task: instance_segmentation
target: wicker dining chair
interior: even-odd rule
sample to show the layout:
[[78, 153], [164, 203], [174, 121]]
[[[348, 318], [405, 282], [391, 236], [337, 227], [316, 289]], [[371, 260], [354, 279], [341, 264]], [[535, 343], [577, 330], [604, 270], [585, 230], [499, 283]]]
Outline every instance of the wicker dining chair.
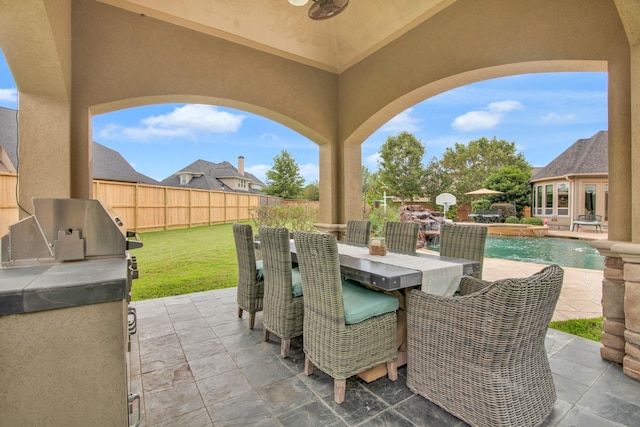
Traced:
[[405, 221], [397, 222], [389, 221], [385, 223], [384, 230], [385, 242], [387, 249], [394, 251], [409, 252], [411, 253], [416, 252], [420, 224], [413, 222]]
[[303, 335], [303, 320], [304, 308], [302, 294], [301, 278], [298, 268], [292, 268], [289, 232], [287, 228], [261, 226], [259, 231], [264, 267], [264, 289], [263, 312], [264, 341], [268, 341], [270, 332], [281, 338], [281, 357], [286, 358], [289, 354], [291, 339]]
[[463, 277], [461, 287], [462, 296], [441, 297], [414, 290], [408, 295], [408, 348], [407, 385], [410, 390], [421, 395], [472, 426], [532, 426], [541, 424], [552, 411], [557, 396], [544, 344], [546, 332], [553, 315], [563, 282], [563, 271], [558, 265], [552, 265], [527, 278], [504, 279], [491, 283], [467, 276]]
[[[375, 366], [386, 362], [389, 380], [397, 381], [397, 335], [396, 312], [398, 305], [397, 298], [383, 293], [368, 289], [356, 283], [341, 279], [339, 258], [336, 239], [333, 235], [322, 233], [311, 233], [296, 231], [294, 237], [304, 293], [304, 323], [303, 346], [305, 357], [305, 375], [312, 375], [314, 366], [334, 378], [334, 401], [340, 405], [345, 399], [346, 379]], [[347, 319], [352, 312], [365, 313], [371, 317], [351, 322]], [[365, 301], [384, 304], [384, 309], [376, 309], [375, 313], [369, 311], [374, 305], [362, 306]]]
[[264, 282], [262, 276], [262, 261], [256, 261], [255, 251], [251, 225], [234, 223], [233, 230], [238, 266], [237, 298], [238, 310], [238, 317], [242, 318], [243, 310], [248, 311], [250, 315], [249, 325], [250, 329], [254, 329], [256, 312], [262, 311], [263, 305]]
[[440, 227], [440, 255], [443, 256], [476, 261], [480, 263], [480, 272], [471, 275], [476, 278], [482, 279], [482, 273], [484, 256], [487, 233], [487, 227], [465, 224], [459, 224], [443, 223]]
[[371, 222], [368, 220], [349, 220], [347, 223], [345, 243], [349, 244], [358, 245], [368, 246], [369, 245], [371, 230]]

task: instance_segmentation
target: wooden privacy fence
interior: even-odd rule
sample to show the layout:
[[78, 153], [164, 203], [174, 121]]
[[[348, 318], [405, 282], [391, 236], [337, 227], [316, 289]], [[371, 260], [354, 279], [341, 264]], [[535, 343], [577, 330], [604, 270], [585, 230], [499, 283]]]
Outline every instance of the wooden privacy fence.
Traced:
[[110, 206], [123, 222], [127, 229], [139, 232], [183, 228], [247, 220], [251, 219], [251, 209], [266, 204], [279, 204], [283, 201], [279, 198], [255, 194], [249, 194], [171, 187], [167, 187], [109, 181], [93, 180], [93, 197]]
[[[126, 229], [141, 232], [183, 228], [246, 220], [251, 219], [251, 209], [263, 205], [281, 204], [283, 199], [264, 195], [235, 193], [149, 185], [99, 180], [93, 180], [93, 196], [112, 208], [114, 214], [122, 220]], [[17, 175], [8, 173], [0, 173], [0, 237], [8, 231], [9, 225], [19, 220], [19, 212], [16, 196], [16, 187]], [[23, 206], [27, 211], [32, 212], [32, 206], [30, 201], [28, 206]]]

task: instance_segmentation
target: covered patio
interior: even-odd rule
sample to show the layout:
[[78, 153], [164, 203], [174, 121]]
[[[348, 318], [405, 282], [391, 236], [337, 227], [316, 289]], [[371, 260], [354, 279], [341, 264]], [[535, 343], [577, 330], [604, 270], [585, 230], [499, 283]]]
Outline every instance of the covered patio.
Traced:
[[[143, 426], [225, 426], [229, 425], [282, 426], [467, 426], [463, 422], [421, 396], [413, 394], [406, 386], [406, 366], [400, 368], [398, 380], [393, 382], [386, 377], [367, 383], [358, 377], [349, 378], [347, 384], [346, 400], [340, 406], [334, 403], [332, 378], [318, 370], [311, 376], [304, 375], [304, 356], [300, 337], [293, 340], [289, 359], [281, 359], [279, 338], [273, 335], [268, 343], [262, 340], [262, 314], [258, 312], [255, 329], [249, 330], [247, 316], [241, 320], [236, 317], [236, 289], [224, 289], [159, 299], [147, 300], [135, 304], [139, 315], [139, 328], [132, 347], [132, 391], [141, 394]], [[619, 366], [599, 357], [599, 343], [550, 329], [545, 342], [558, 397], [551, 414], [544, 425], [553, 426], [634, 426], [640, 413], [640, 384], [623, 374]], [[495, 273], [502, 271], [504, 267], [497, 266]]]
[[[308, 19], [306, 8], [293, 7], [286, 0], [250, 1], [205, 0], [162, 2], [147, 0], [0, 0], [0, 44], [19, 90], [19, 205], [28, 209], [32, 197], [92, 198], [91, 116], [124, 108], [163, 102], [205, 103], [232, 107], [260, 114], [294, 129], [319, 146], [320, 180], [320, 222], [326, 231], [335, 231], [360, 215], [361, 143], [377, 128], [412, 105], [453, 88], [485, 79], [527, 73], [573, 71], [601, 71], [609, 73], [609, 238], [593, 244], [607, 257], [604, 274], [602, 307], [605, 320], [600, 357], [621, 364], [625, 375], [640, 380], [640, 167], [640, 24], [640, 0], [512, 0], [351, 0], [347, 9], [336, 17], [318, 22]], [[613, 393], [628, 397], [627, 388], [617, 381]]]

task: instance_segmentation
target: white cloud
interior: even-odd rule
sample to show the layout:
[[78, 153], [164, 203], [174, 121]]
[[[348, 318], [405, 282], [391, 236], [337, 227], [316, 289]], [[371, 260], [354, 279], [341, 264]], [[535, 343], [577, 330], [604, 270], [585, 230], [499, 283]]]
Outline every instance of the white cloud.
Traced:
[[522, 109], [525, 107], [518, 101], [506, 100], [508, 101], [502, 101], [490, 103], [487, 107], [487, 110], [493, 113], [509, 112], [509, 111]]
[[300, 173], [307, 183], [310, 183], [319, 180], [319, 165], [317, 164], [308, 163], [300, 166]]
[[173, 111], [167, 114], [157, 116], [153, 116], [142, 120], [142, 122], [152, 128], [157, 127], [168, 129], [187, 129], [189, 132], [194, 131], [201, 131], [209, 133], [224, 133], [237, 132], [241, 126], [244, 116], [222, 111], [213, 106], [197, 104], [189, 104], [177, 108]]
[[381, 159], [379, 151], [375, 153], [366, 157], [365, 160], [366, 165], [370, 165], [372, 167], [376, 167], [377, 169], [380, 159]]
[[400, 132], [404, 131], [411, 132], [415, 132], [420, 129], [419, 125], [420, 119], [411, 116], [413, 109], [409, 108], [396, 116], [384, 125], [382, 126], [381, 130], [391, 132]]
[[246, 171], [254, 175], [264, 183], [266, 183], [266, 173], [271, 167], [270, 165], [258, 164], [260, 165], [255, 165], [245, 168]]
[[191, 131], [187, 128], [161, 128], [150, 126], [143, 128], [121, 128], [121, 133], [129, 139], [140, 140], [146, 140], [151, 138], [164, 137], [185, 137], [191, 135]]
[[494, 128], [500, 121], [500, 116], [501, 115], [484, 111], [472, 111], [455, 118], [454, 122], [452, 124], [453, 128], [459, 131], [470, 131], [488, 129]]
[[455, 129], [463, 132], [490, 129], [494, 128], [502, 121], [505, 113], [515, 110], [523, 109], [524, 107], [520, 102], [508, 100], [490, 103], [485, 110], [471, 111], [455, 118], [451, 126]]
[[542, 122], [566, 122], [574, 120], [577, 116], [574, 114], [570, 114], [562, 115], [552, 112], [549, 113], [541, 117]]
[[219, 110], [215, 107], [207, 105], [190, 104], [175, 108], [169, 113], [146, 118], [139, 121], [145, 126], [127, 127], [111, 123], [98, 130], [98, 135], [104, 139], [126, 139], [140, 141], [147, 141], [155, 138], [194, 137], [202, 133], [232, 133], [239, 132], [244, 116]]
[[261, 135], [260, 136], [261, 139], [269, 139], [275, 141], [280, 139], [276, 134], [268, 132]]
[[12, 88], [4, 89], [0, 88], [0, 101], [5, 102], [17, 102], [18, 93], [16, 88]]

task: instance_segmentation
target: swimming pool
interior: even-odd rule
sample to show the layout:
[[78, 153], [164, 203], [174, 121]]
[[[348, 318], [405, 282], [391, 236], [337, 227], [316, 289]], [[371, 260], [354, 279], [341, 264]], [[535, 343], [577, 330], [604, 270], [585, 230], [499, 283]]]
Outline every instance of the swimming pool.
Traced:
[[[587, 241], [572, 239], [541, 237], [523, 237], [487, 236], [485, 248], [485, 257], [520, 261], [543, 264], [550, 264], [555, 263], [561, 266], [587, 269], [604, 270], [604, 258], [595, 248], [591, 247]], [[433, 249], [438, 250], [439, 247]]]

